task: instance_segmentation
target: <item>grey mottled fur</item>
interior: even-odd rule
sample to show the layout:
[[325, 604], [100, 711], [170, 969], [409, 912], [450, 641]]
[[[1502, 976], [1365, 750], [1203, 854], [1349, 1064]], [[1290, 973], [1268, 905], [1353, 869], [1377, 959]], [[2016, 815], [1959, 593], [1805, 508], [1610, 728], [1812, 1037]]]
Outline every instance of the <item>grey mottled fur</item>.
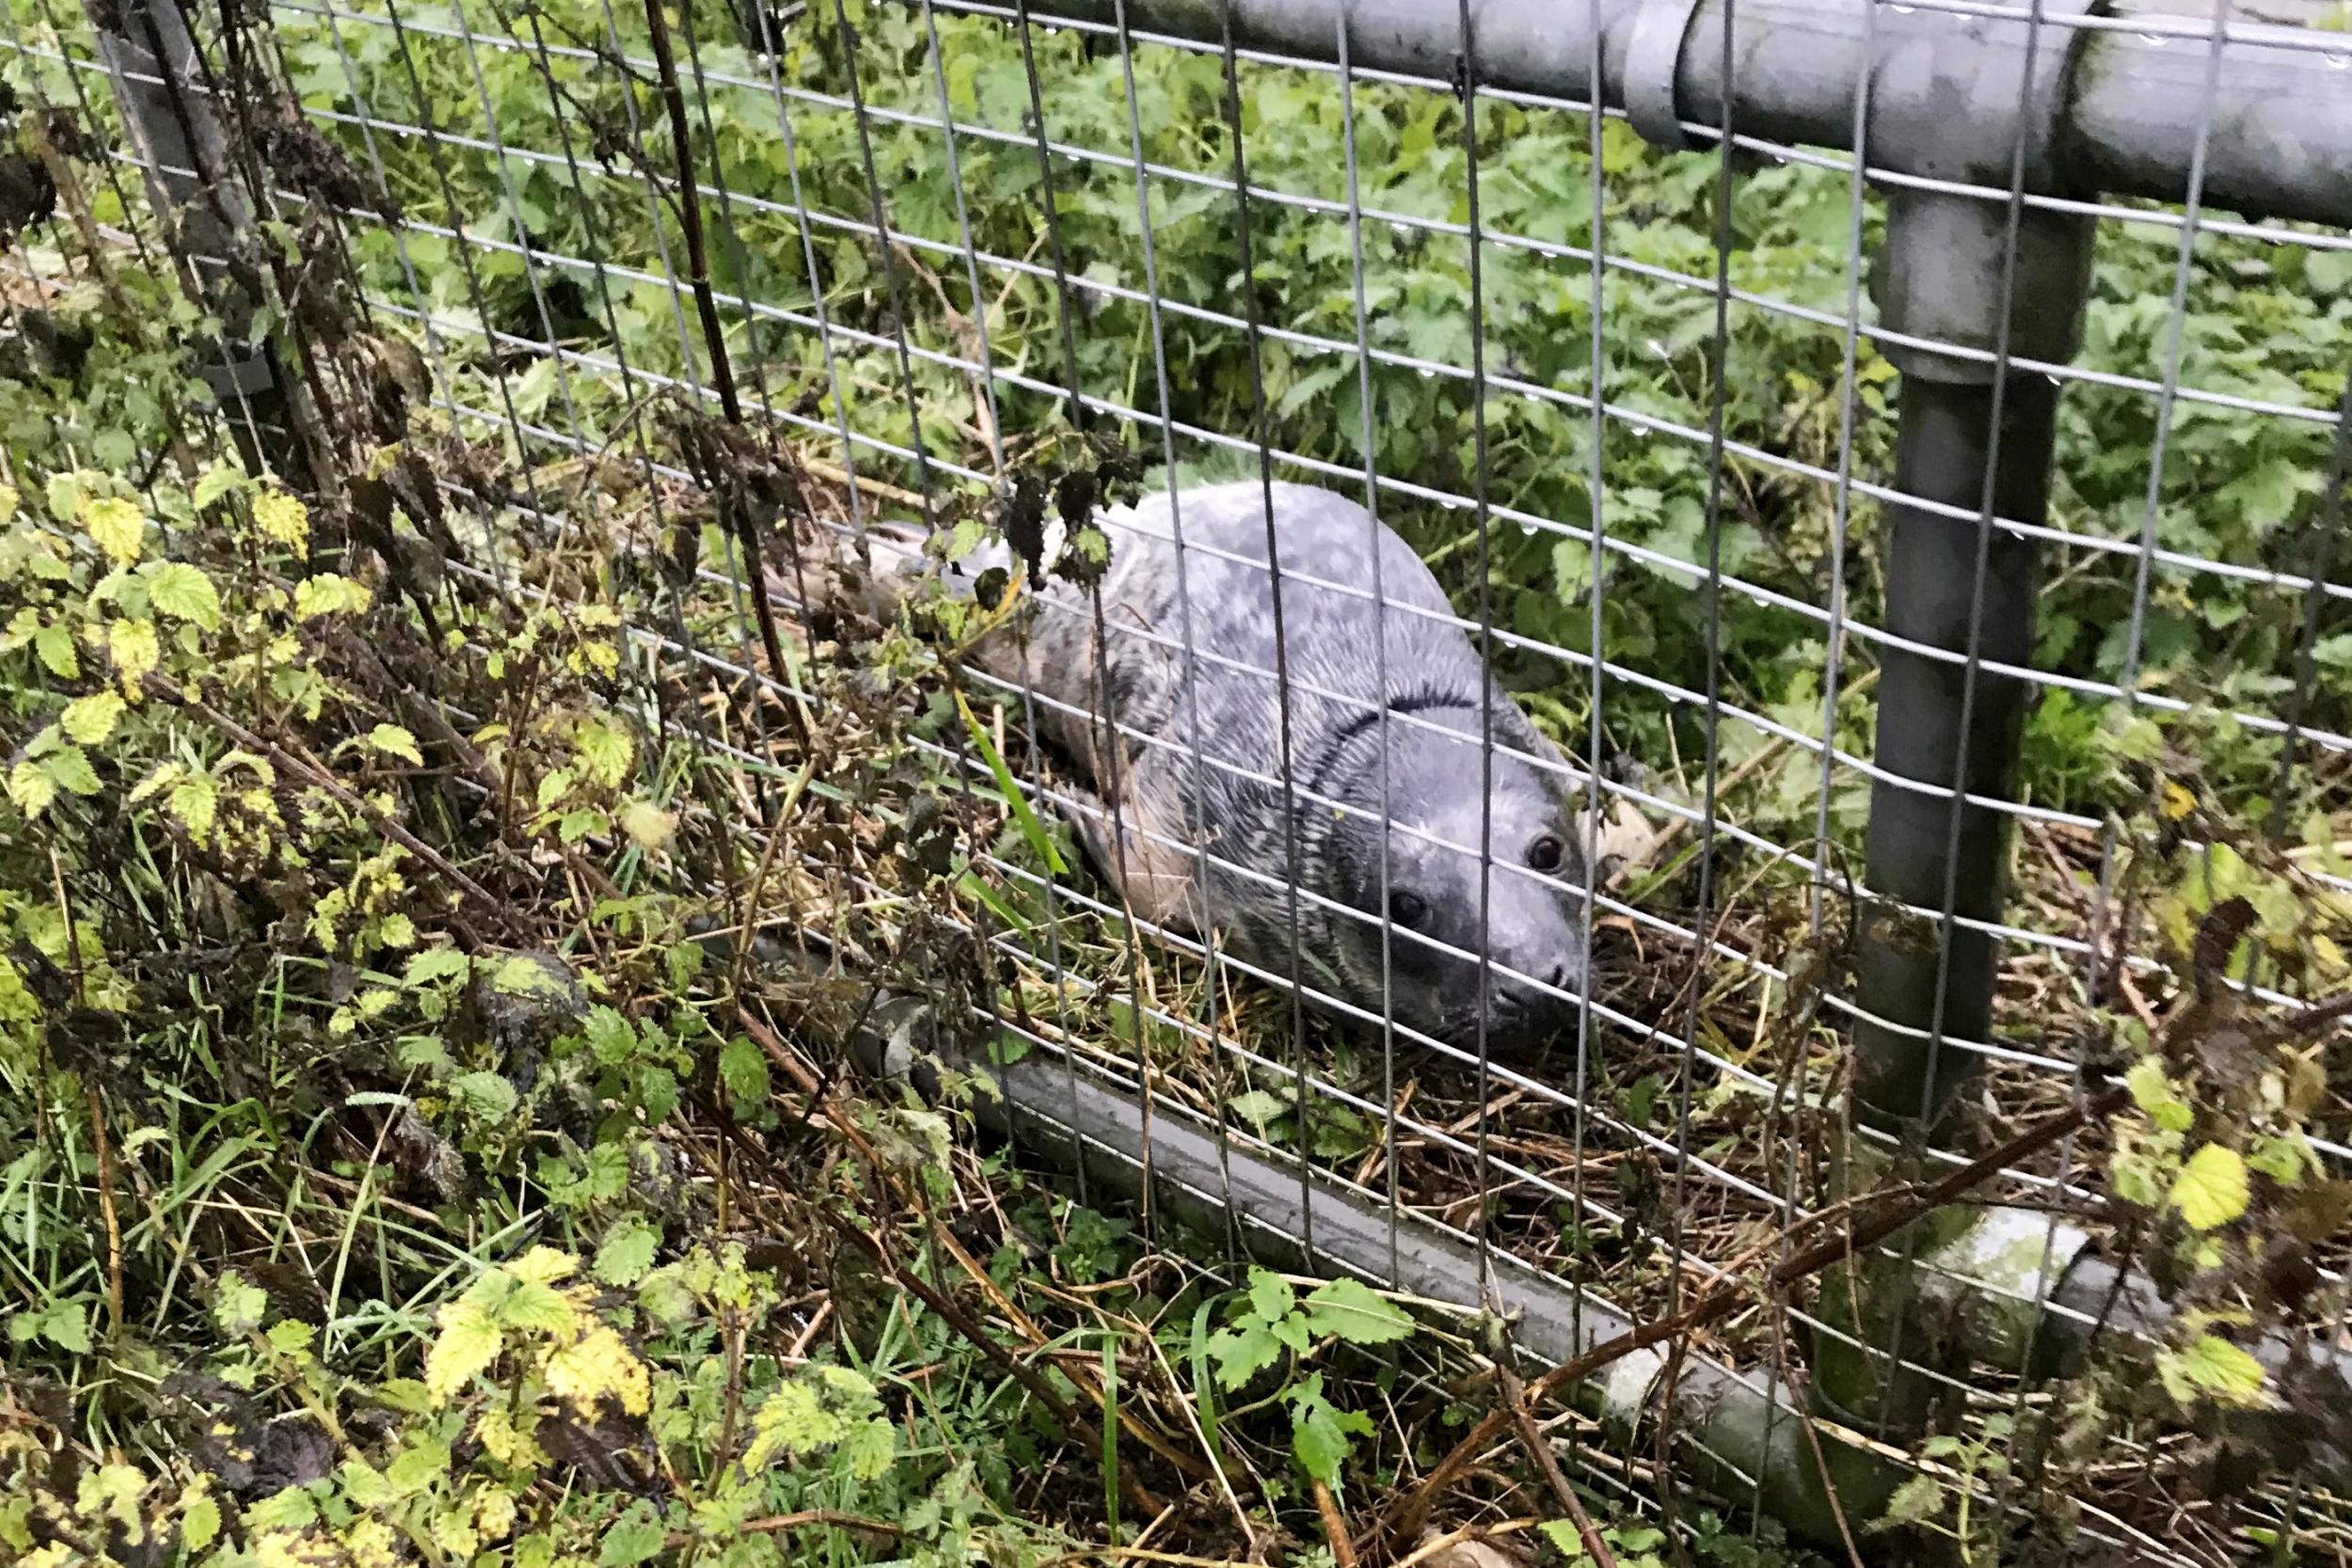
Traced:
[[[1299, 979], [1377, 1015], [1381, 1005], [1381, 839], [1387, 838], [1389, 892], [1414, 895], [1429, 911], [1417, 932], [1396, 929], [1390, 939], [1391, 1005], [1399, 1022], [1461, 1044], [1476, 1034], [1480, 966], [1417, 938], [1479, 952], [1481, 697], [1489, 707], [1493, 744], [1487, 926], [1489, 1039], [1506, 1046], [1561, 1031], [1574, 1006], [1504, 974], [1506, 969], [1573, 990], [1582, 986], [1586, 957], [1571, 889], [1581, 885], [1567, 782], [1508, 752], [1559, 761], [1558, 753], [1487, 674], [1436, 578], [1404, 541], [1359, 505], [1324, 489], [1282, 483], [1272, 487], [1290, 700], [1292, 778], [1300, 790], [1359, 809], [1351, 814], [1282, 791], [1273, 577], [1266, 568], [1265, 489], [1251, 481], [1183, 490], [1177, 497], [1193, 657], [1188, 671], [1170, 504], [1165, 492], [1101, 515], [1113, 552], [1101, 594], [1106, 646], [1098, 647], [1094, 610], [1081, 591], [1056, 579], [1039, 605], [974, 651], [981, 669], [1036, 691], [1041, 736], [1081, 768], [1095, 797], [1074, 818], [1097, 863], [1139, 916], [1178, 931], [1215, 926], [1228, 952], [1277, 976], [1292, 974], [1287, 859], [1295, 848], [1299, 886], [1346, 908], [1298, 898]], [[1102, 673], [1119, 725], [1172, 744], [1104, 747]], [[876, 577], [886, 581], [915, 560], [905, 538], [875, 541]], [[964, 585], [1010, 558], [993, 544], [949, 569], [947, 581]], [[1376, 543], [1386, 613], [1386, 691], [1377, 678], [1373, 562]], [[1218, 858], [1265, 874], [1271, 883], [1210, 864], [1204, 900], [1195, 842]], [[1380, 706], [1388, 717], [1387, 832], [1381, 830]], [[1549, 878], [1524, 868], [1548, 839], [1560, 856]], [[1351, 594], [1298, 578], [1295, 572], [1363, 591]]]

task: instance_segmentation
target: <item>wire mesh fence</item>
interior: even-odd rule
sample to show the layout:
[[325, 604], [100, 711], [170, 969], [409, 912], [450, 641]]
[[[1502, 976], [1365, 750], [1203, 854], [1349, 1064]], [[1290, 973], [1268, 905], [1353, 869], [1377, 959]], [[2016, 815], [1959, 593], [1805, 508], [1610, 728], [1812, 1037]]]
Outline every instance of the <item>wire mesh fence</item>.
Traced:
[[[2167, 990], [2291, 1016], [2344, 981], [2352, 666], [2341, 534], [2352, 420], [2352, 44], [2340, 30], [1971, 0], [1801, 9], [1748, 5], [1402, 8], [800, 4], [282, 3], [204, 11], [15, 0], [6, 42], [19, 98], [91, 126], [92, 255], [141, 234], [236, 282], [265, 255], [284, 305], [226, 336], [276, 346], [266, 373], [230, 353], [211, 395], [262, 462], [393, 476], [384, 559], [422, 608], [457, 578], [564, 609], [642, 590], [625, 676], [717, 846], [706, 879], [777, 887], [769, 925], [845, 962], [915, 946], [902, 863], [956, 865], [939, 1015], [1029, 1115], [1134, 1105], [1072, 1132], [1139, 1171], [1147, 1222], [1181, 1190], [1216, 1201], [1236, 1248], [1263, 1242], [1279, 1180], [1305, 1252], [1425, 1295], [1575, 1289], [1560, 1354], [1705, 1305], [1760, 1260], [1787, 1268], [1841, 1225], [1860, 1261], [1745, 1305], [1714, 1331], [1706, 1416], [1652, 1387], [1699, 1376], [1662, 1353], [1593, 1408], [1677, 1416], [1580, 1449], [1589, 1483], [1641, 1495], [1672, 1448], [1726, 1497], [1858, 1540], [1887, 1504], [1966, 1532], [1963, 1494], [2023, 1515], [2069, 1398], [2048, 1363], [2127, 1327], [2179, 1348], [2179, 1326], [2244, 1319], [2272, 1370], [2274, 1477], [2217, 1524], [2174, 1494], [2179, 1438], [2110, 1388], [2102, 1457], [2071, 1498], [2083, 1537], [2152, 1560], [2343, 1551], [2344, 1227], [2319, 1213], [2283, 1286], [2257, 1263], [2185, 1287], [2178, 1195], [2191, 1169], [2158, 1072], [2133, 1080], [2144, 1137], [2087, 1114], [2142, 1059], [2254, 1094], [2236, 1159], [2280, 1213], [2350, 1173], [2352, 1123], [2318, 1032], [2274, 1062], [2168, 1026]], [[968, 564], [917, 626], [970, 655], [918, 699], [891, 680], [888, 590], [931, 538]], [[1963, 1175], [2010, 1150], [1963, 1224], [1854, 1239], [1879, 1187]], [[87, 280], [56, 220], [15, 236], [16, 316]], [[1841, 49], [1876, 62], [1775, 116], [1758, 81]], [[357, 444], [315, 421], [352, 390], [399, 415]], [[2248, 898], [2261, 932], [2191, 962], [2201, 920]], [[1016, 624], [1003, 569], [1021, 565], [1040, 592]], [[433, 538], [434, 575], [404, 580], [409, 534]]]

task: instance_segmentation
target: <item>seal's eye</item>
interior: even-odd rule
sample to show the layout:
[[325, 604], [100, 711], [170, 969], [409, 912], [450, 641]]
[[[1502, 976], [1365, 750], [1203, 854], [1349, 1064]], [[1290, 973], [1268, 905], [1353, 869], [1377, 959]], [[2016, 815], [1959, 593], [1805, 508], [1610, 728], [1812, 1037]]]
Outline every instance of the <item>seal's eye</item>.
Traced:
[[1417, 928], [1426, 920], [1429, 911], [1427, 904], [1421, 896], [1407, 890], [1398, 889], [1391, 892], [1388, 904], [1389, 918], [1395, 924], [1409, 928]]
[[1563, 847], [1556, 837], [1546, 835], [1539, 838], [1529, 847], [1526, 857], [1526, 865], [1539, 872], [1549, 873], [1558, 869], [1562, 862]]

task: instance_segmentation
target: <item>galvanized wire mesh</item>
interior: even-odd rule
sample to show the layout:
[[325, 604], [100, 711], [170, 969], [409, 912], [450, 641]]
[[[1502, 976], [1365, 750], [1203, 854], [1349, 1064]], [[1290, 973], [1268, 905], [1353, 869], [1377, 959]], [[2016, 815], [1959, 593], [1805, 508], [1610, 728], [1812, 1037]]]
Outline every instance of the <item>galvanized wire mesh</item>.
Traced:
[[[501, 446], [518, 480], [486, 500], [515, 527], [564, 529], [541, 476], [627, 453], [658, 528], [697, 477], [647, 432], [649, 402], [673, 393], [775, 432], [805, 467], [818, 520], [850, 536], [888, 519], [949, 527], [1042, 466], [1073, 430], [1107, 435], [1168, 476], [1310, 482], [1359, 499], [1444, 574], [1454, 616], [1574, 764], [1551, 768], [1588, 825], [1636, 814], [1649, 863], [1613, 878], [1587, 859], [1572, 890], [1601, 969], [1570, 992], [1579, 1026], [1534, 1061], [1400, 1022], [1389, 981], [1352, 993], [1301, 960], [1254, 965], [1133, 914], [1081, 867], [1057, 873], [1012, 832], [974, 844], [973, 933], [1043, 982], [1047, 1009], [973, 1008], [988, 1027], [1249, 1148], [1353, 1183], [1397, 1227], [1450, 1227], [1497, 1269], [1513, 1257], [1671, 1309], [1777, 1227], [1844, 1197], [1812, 1143], [1840, 1120], [1845, 1036], [1865, 1011], [1836, 960], [1858, 921], [1863, 832], [1874, 786], [1946, 802], [1957, 846], [1963, 794], [1894, 773], [1873, 752], [1871, 684], [1891, 655], [1964, 669], [1957, 730], [1997, 682], [2031, 708], [2016, 798], [1965, 795], [2014, 825], [2010, 897], [1992, 919], [1931, 902], [1909, 911], [1942, 940], [1970, 929], [2001, 944], [1994, 1026], [1984, 1038], [1931, 1026], [1926, 1051], [1976, 1059], [1970, 1109], [1997, 1131], [2083, 1098], [2107, 1058], [2051, 1022], [2163, 966], [2156, 929], [2115, 895], [2122, 863], [2168, 820], [2168, 795], [2121, 795], [2101, 782], [2117, 748], [2154, 732], [2101, 726], [2110, 712], [2165, 720], [2161, 775], [2302, 846], [2316, 884], [2352, 893], [2333, 834], [2352, 735], [2341, 578], [2352, 235], [2207, 210], [2201, 189], [2222, 67], [2233, 49], [2299, 50], [2352, 70], [2341, 33], [2233, 35], [2234, 17], [2053, 17], [2088, 35], [2128, 29], [2204, 65], [2182, 204], [2063, 196], [2010, 188], [1940, 181], [1873, 161], [1871, 79], [1858, 82], [1845, 152], [1692, 121], [1686, 152], [1650, 150], [1602, 100], [1598, 44], [1581, 96], [1502, 87], [1462, 4], [1455, 79], [1362, 67], [1339, 13], [1315, 58], [1137, 28], [1120, 5], [1048, 22], [1018, 4], [681, 6], [660, 34], [634, 5], [286, 0], [269, 7], [267, 71], [360, 177], [339, 188], [285, 136], [260, 179], [277, 222], [332, 213], [312, 261], [353, 283], [375, 326], [415, 340], [455, 428]], [[1940, 341], [1883, 326], [1866, 277], [1896, 196], [1979, 198], [2017, 227], [2036, 213], [2095, 222], [2100, 251], [2080, 355]], [[1982, 364], [1995, 399], [2056, 401], [2055, 491], [2048, 515], [2002, 515], [1997, 439], [1975, 506], [1905, 494], [1892, 481], [1901, 353]], [[787, 564], [759, 585], [734, 557], [695, 569], [734, 602], [732, 621], [638, 630], [646, 670], [766, 685], [789, 713], [826, 655], [804, 625], [769, 650], [748, 595], [808, 610]], [[1971, 531], [1970, 634], [1961, 648], [1922, 644], [1885, 625], [1888, 507]], [[95, 29], [51, 0], [19, 0], [6, 41], [41, 96], [113, 119]], [[1053, 758], [1016, 747], [1000, 773], [950, 726], [914, 743], [989, 802], [1008, 782], [1049, 820], [1077, 800]], [[2045, 1399], [1779, 1303], [1816, 1339], [1907, 1365], [1988, 1414]], [[2046, 615], [2026, 658], [1979, 646], [1987, 584], [2024, 544], [2038, 551]], [[2042, 1252], [2106, 1180], [2069, 1138], [2005, 1184], [2048, 1212]], [[2147, 1553], [2202, 1561], [2208, 1544], [2098, 1508], [2086, 1528]], [[1279, 864], [1226, 868], [1287, 885], [1292, 926], [1371, 912], [1300, 888], [1295, 842]], [[2308, 1002], [2329, 966], [2283, 957], [2242, 978], [2265, 1002]], [[688, 727], [694, 743], [758, 779], [776, 777], [769, 737]], [[1282, 667], [1269, 784], [1300, 794], [1288, 701], [1315, 680]], [[2342, 1257], [2328, 1254], [2307, 1327], [2339, 1332]], [[1024, 732], [1051, 699], [971, 671]], [[2352, 1154], [2340, 1100], [2311, 1140], [2332, 1170]], [[1317, 585], [1319, 562], [1285, 557], [1274, 517], [1266, 543], [1283, 581]], [[1922, 0], [1890, 9], [2010, 18], [2026, 8]], [[112, 150], [127, 225], [142, 153], [129, 139]], [[1181, 626], [1117, 629], [1206, 660]], [[2331, 1525], [2281, 1491], [2286, 1533]], [[55, 259], [27, 235], [9, 264], [37, 276]], [[805, 850], [817, 874], [857, 885], [860, 870]], [[1628, 1487], [1640, 1469], [1596, 1459], [1595, 1480]], [[1363, 1027], [1333, 1037], [1307, 1000]], [[1138, 828], [1207, 866], [1208, 848]], [[1511, 875], [1486, 833], [1466, 850]], [[1778, 1367], [1780, 1333], [1747, 1336]]]

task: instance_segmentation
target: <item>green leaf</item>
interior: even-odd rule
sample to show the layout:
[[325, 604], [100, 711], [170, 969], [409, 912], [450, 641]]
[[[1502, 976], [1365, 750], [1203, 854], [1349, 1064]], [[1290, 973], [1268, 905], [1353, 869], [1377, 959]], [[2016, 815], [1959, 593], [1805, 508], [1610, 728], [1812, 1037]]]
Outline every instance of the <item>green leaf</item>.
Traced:
[[59, 521], [71, 521], [78, 513], [82, 504], [81, 475], [78, 471], [62, 471], [52, 474], [46, 483], [44, 494], [50, 512]]
[[1249, 1304], [1255, 1315], [1268, 1324], [1277, 1323], [1294, 1310], [1296, 1303], [1295, 1293], [1290, 1283], [1280, 1275], [1263, 1268], [1253, 1266], [1250, 1272], [1248, 1286]]
[[2259, 1362], [2244, 1349], [2208, 1333], [2179, 1351], [2165, 1351], [2157, 1356], [2159, 1376], [2169, 1394], [2182, 1404], [2193, 1404], [2201, 1393], [2224, 1403], [2248, 1408], [2263, 1403], [2266, 1374]]
[[625, 1015], [608, 1005], [598, 1004], [591, 1008], [584, 1022], [584, 1037], [598, 1062], [606, 1066], [615, 1065], [634, 1052], [638, 1044], [638, 1036], [633, 1026]]
[[564, 845], [573, 845], [587, 837], [605, 832], [610, 828], [610, 820], [601, 811], [591, 808], [580, 808], [564, 813], [558, 825], [559, 838]]
[[1213, 1302], [1204, 1299], [1196, 1310], [1192, 1326], [1191, 1357], [1195, 1400], [1210, 1456], [1213, 1462], [1221, 1466], [1224, 1463], [1219, 1417], [1211, 1365], [1208, 1326]]
[[1308, 1296], [1302, 1306], [1309, 1328], [1316, 1335], [1329, 1334], [1354, 1344], [1375, 1345], [1407, 1338], [1414, 1332], [1413, 1319], [1394, 1305], [1381, 1299], [1359, 1281], [1343, 1277], [1326, 1284]]
[[1290, 1109], [1289, 1104], [1268, 1091], [1257, 1088], [1231, 1098], [1229, 1108], [1233, 1115], [1245, 1120], [1261, 1134]]
[[60, 719], [61, 727], [72, 739], [86, 745], [102, 745], [109, 736], [128, 705], [119, 693], [108, 689], [85, 696], [68, 705]]
[[660, 1231], [640, 1216], [629, 1216], [620, 1221], [609, 1231], [596, 1255], [594, 1265], [595, 1275], [609, 1285], [627, 1287], [634, 1284], [649, 1271], [660, 1241]]
[[876, 1418], [854, 1425], [843, 1440], [840, 1450], [849, 1460], [851, 1475], [860, 1481], [874, 1481], [887, 1475], [897, 1458], [895, 1425], [887, 1419]]
[[421, 767], [423, 762], [417, 741], [407, 729], [390, 724], [376, 724], [369, 735], [369, 744], [376, 751], [405, 760], [413, 766]]
[[61, 746], [52, 754], [41, 759], [40, 767], [56, 784], [77, 795], [87, 797], [98, 795], [103, 787], [87, 754], [77, 746]]
[[92, 1348], [86, 1309], [80, 1302], [58, 1302], [51, 1305], [40, 1316], [40, 1333], [49, 1342], [72, 1354], [87, 1354]]
[[503, 1343], [500, 1326], [479, 1308], [462, 1301], [452, 1307], [444, 1307], [441, 1328], [426, 1355], [424, 1383], [430, 1398], [438, 1405], [464, 1390], [473, 1378], [496, 1363]]
[[729, 1040], [722, 1051], [718, 1065], [720, 1075], [726, 1088], [739, 1103], [764, 1103], [770, 1092], [769, 1068], [764, 1055], [749, 1037], [738, 1036]]
[[194, 624], [209, 633], [217, 629], [222, 612], [216, 589], [209, 578], [195, 566], [181, 562], [167, 562], [156, 568], [149, 583], [150, 603], [158, 611]]
[[1032, 852], [1057, 876], [1066, 876], [1069, 870], [989, 736], [960, 690], [954, 699], [972, 740], [989, 767], [998, 787]]
[[640, 1499], [606, 1532], [599, 1554], [600, 1568], [629, 1568], [657, 1555], [665, 1545], [668, 1535], [651, 1503]]
[[363, 1508], [373, 1508], [394, 1499], [394, 1494], [385, 1475], [365, 1461], [354, 1458], [345, 1460], [336, 1470], [342, 1492], [353, 1502]]
[[242, 490], [250, 483], [249, 477], [240, 468], [232, 465], [223, 464], [213, 467], [200, 477], [192, 491], [191, 498], [194, 507], [200, 512], [227, 495]]
[[410, 958], [403, 974], [404, 984], [414, 988], [440, 979], [467, 974], [470, 967], [470, 958], [464, 953], [453, 948], [437, 948], [418, 953]]
[[1205, 1345], [1206, 1354], [1216, 1365], [1218, 1382], [1228, 1392], [1240, 1387], [1279, 1358], [1283, 1345], [1269, 1325], [1251, 1317], [1233, 1327], [1211, 1336]]
[[452, 1454], [445, 1444], [428, 1438], [419, 1440], [403, 1450], [384, 1470], [385, 1480], [396, 1494], [405, 1495], [423, 1490], [449, 1471]]
[[218, 1503], [211, 1496], [200, 1496], [186, 1504], [181, 1519], [181, 1539], [190, 1560], [199, 1557], [218, 1539], [222, 1520]]
[[511, 1083], [495, 1071], [485, 1069], [465, 1074], [453, 1081], [451, 1088], [470, 1114], [479, 1119], [493, 1122], [503, 1121], [513, 1113], [518, 1102], [517, 1093]]
[[1581, 1533], [1573, 1522], [1565, 1520], [1549, 1520], [1542, 1523], [1540, 1528], [1557, 1550], [1569, 1559], [1576, 1559], [1584, 1555], [1585, 1548]]
[[570, 1327], [576, 1321], [576, 1313], [571, 1304], [550, 1285], [535, 1280], [517, 1280], [495, 1313], [501, 1326], [524, 1331], [552, 1334]]
[[35, 633], [32, 641], [37, 656], [50, 673], [62, 679], [78, 679], [80, 669], [77, 650], [70, 628], [61, 624], [45, 626]]
[[311, 1325], [295, 1320], [283, 1320], [272, 1325], [267, 1331], [265, 1337], [272, 1347], [281, 1354], [290, 1355], [309, 1350], [315, 1332]]
[[2174, 1181], [2169, 1197], [2187, 1224], [2197, 1230], [2210, 1230], [2245, 1213], [2249, 1197], [2249, 1178], [2244, 1161], [2236, 1152], [2220, 1145], [2208, 1143], [2190, 1157]]
[[1353, 1451], [1352, 1434], [1371, 1435], [1375, 1431], [1369, 1418], [1360, 1412], [1343, 1412], [1330, 1403], [1323, 1392], [1323, 1373], [1316, 1372], [1284, 1395], [1293, 1416], [1293, 1452], [1304, 1471], [1337, 1494], [1341, 1489], [1341, 1467]]
[[227, 1334], [237, 1337], [261, 1324], [267, 1307], [267, 1296], [263, 1290], [246, 1280], [241, 1274], [232, 1270], [224, 1273], [215, 1292], [213, 1314], [215, 1323]]
[[2135, 1064], [2126, 1074], [2126, 1085], [2135, 1103], [2160, 1127], [2175, 1132], [2185, 1132], [2193, 1120], [2192, 1109], [2181, 1099], [2159, 1061], [2147, 1056]]
[[645, 1064], [640, 1068], [637, 1076], [637, 1097], [640, 1109], [648, 1122], [657, 1123], [666, 1120], [678, 1102], [679, 1090], [675, 1075], [668, 1069], [653, 1064]]

